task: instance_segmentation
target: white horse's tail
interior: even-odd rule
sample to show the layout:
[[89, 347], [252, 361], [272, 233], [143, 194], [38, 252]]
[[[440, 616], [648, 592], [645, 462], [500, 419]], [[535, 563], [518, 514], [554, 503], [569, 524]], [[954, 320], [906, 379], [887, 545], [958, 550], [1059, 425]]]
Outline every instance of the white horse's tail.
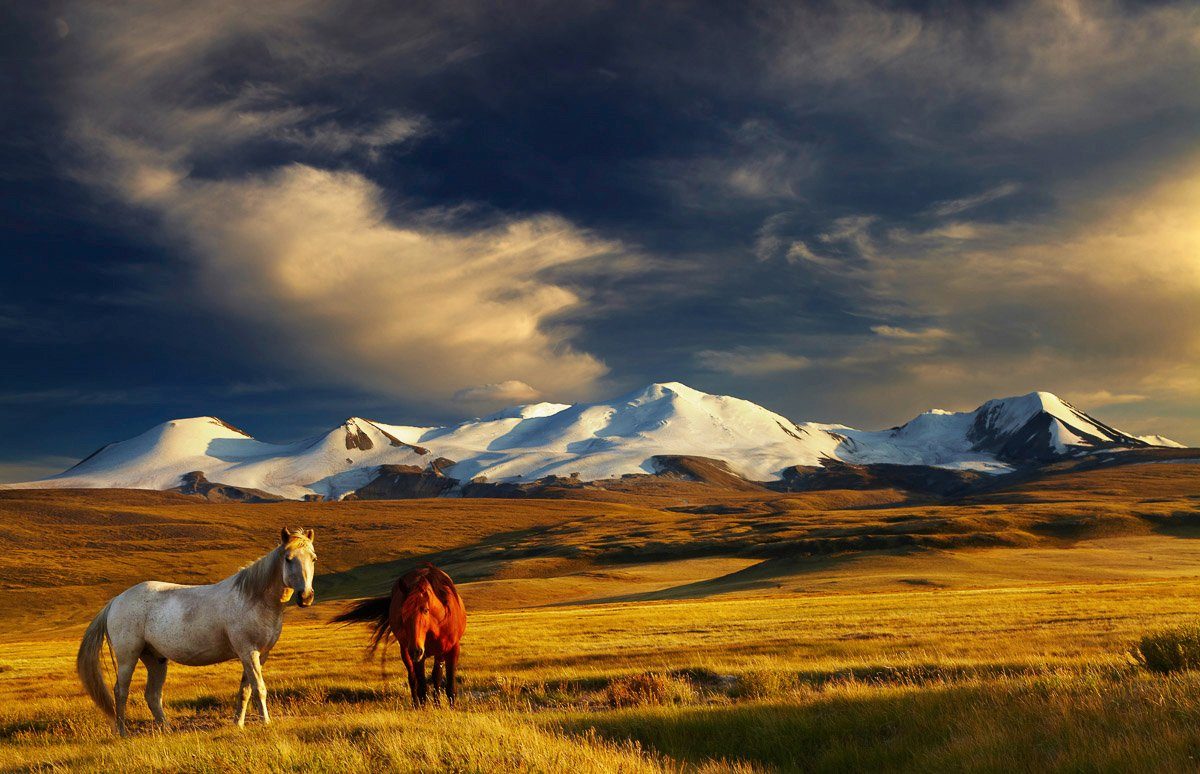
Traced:
[[110, 600], [88, 626], [81, 642], [77, 656], [77, 669], [79, 677], [86, 691], [96, 705], [106, 714], [111, 717], [115, 717], [114, 698], [105, 682], [100, 657], [100, 651], [108, 638], [107, 619], [112, 600]]

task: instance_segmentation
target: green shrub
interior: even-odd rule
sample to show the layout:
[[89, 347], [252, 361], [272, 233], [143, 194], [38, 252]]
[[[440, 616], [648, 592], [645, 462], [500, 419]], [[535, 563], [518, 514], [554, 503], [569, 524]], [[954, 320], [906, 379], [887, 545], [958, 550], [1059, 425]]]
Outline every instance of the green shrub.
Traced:
[[1131, 650], [1131, 656], [1136, 663], [1151, 672], [1162, 673], [1200, 669], [1200, 625], [1186, 625], [1163, 630], [1145, 635]]

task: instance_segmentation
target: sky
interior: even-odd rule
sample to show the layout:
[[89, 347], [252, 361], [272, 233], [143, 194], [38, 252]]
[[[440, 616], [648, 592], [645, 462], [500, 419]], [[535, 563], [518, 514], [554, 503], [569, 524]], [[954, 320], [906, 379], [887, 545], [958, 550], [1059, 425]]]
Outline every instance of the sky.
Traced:
[[1200, 7], [1193, 2], [795, 3], [387, 2], [149, 0], [106, 3], [6, 3], [0, 12], [0, 392], [0, 482], [57, 472], [98, 447], [178, 416], [218, 415], [264, 440], [294, 440], [358, 414], [397, 424], [450, 422], [521, 402], [605, 399], [654, 381], [680, 380], [698, 389], [748, 398], [796, 420], [835, 421], [869, 429], [893, 426], [928, 408], [971, 409], [990, 398], [1047, 389], [1131, 433], [1159, 433], [1200, 446]]

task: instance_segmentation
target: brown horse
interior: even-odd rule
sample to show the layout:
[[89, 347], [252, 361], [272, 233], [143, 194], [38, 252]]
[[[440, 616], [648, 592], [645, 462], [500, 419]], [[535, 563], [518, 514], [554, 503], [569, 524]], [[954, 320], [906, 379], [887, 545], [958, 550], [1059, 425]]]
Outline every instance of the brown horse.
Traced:
[[372, 639], [368, 649], [372, 655], [382, 643], [385, 648], [389, 632], [399, 642], [415, 706], [423, 706], [427, 697], [425, 659], [432, 656], [434, 660], [432, 675], [435, 702], [443, 685], [449, 703], [453, 706], [456, 696], [455, 679], [461, 640], [466, 627], [465, 607], [450, 576], [431, 564], [427, 563], [398, 578], [390, 595], [360, 601], [332, 620], [336, 623], [366, 623], [372, 627]]

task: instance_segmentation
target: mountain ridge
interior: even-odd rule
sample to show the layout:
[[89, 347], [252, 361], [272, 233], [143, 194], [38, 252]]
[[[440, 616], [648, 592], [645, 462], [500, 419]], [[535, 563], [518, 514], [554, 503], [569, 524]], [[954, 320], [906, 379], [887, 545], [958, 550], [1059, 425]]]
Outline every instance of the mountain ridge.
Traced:
[[[342, 498], [370, 485], [386, 470], [395, 480], [408, 476], [443, 477], [457, 482], [521, 484], [549, 477], [580, 482], [661, 473], [658, 461], [665, 457], [696, 457], [722, 461], [731, 474], [750, 481], [778, 481], [794, 468], [820, 468], [826, 464], [920, 466], [995, 475], [1101, 450], [1143, 448], [1175, 444], [1162, 436], [1137, 437], [1116, 429], [1053, 394], [1042, 392], [989, 400], [970, 412], [933, 409], [888, 430], [865, 431], [842, 425], [794, 421], [742, 398], [704, 393], [679, 382], [654, 383], [608, 401], [574, 404], [540, 403], [514, 406], [482, 417], [444, 426], [395, 425], [355, 416], [322, 433], [290, 443], [265, 443], [214, 415], [170, 420], [127, 440], [109, 444], [58, 475], [5, 488], [48, 487], [178, 489], [186, 476], [292, 499]], [[436, 459], [436, 471], [424, 473]]]

